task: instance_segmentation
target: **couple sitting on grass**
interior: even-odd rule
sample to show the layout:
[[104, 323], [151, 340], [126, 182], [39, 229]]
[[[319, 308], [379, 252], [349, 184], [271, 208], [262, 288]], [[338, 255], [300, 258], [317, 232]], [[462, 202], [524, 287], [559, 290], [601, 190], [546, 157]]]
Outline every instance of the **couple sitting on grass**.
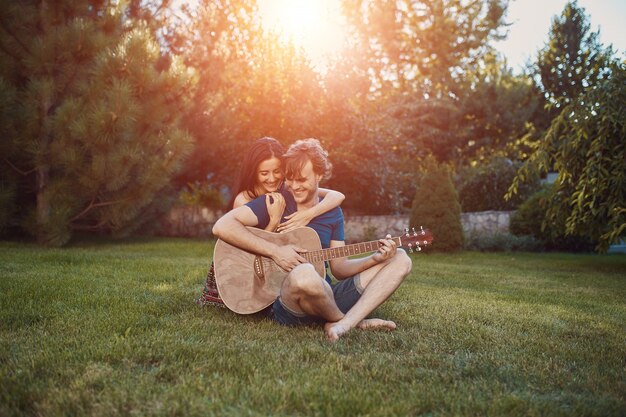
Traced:
[[[330, 176], [332, 166], [328, 160], [327, 153], [316, 139], [298, 140], [284, 153], [279, 143], [270, 137], [255, 141], [245, 160], [238, 192], [234, 199], [233, 209], [217, 221], [213, 229], [214, 235], [233, 246], [271, 259], [288, 274], [282, 283], [278, 297], [266, 310], [272, 319], [283, 325], [323, 324], [326, 337], [333, 342], [353, 328], [394, 330], [397, 325], [391, 321], [367, 317], [396, 290], [411, 270], [411, 260], [389, 235], [380, 241], [379, 249], [368, 257], [353, 259], [341, 257], [330, 260], [330, 270], [339, 283], [333, 284], [328, 274], [323, 278], [302, 255], [306, 251], [293, 244], [280, 245], [266, 240], [246, 228], [248, 226], [273, 231], [284, 232], [306, 225], [317, 232], [323, 248], [335, 248], [344, 246], [344, 218], [339, 205], [345, 197], [339, 192], [319, 188], [319, 183]], [[220, 301], [210, 272], [201, 303]]]

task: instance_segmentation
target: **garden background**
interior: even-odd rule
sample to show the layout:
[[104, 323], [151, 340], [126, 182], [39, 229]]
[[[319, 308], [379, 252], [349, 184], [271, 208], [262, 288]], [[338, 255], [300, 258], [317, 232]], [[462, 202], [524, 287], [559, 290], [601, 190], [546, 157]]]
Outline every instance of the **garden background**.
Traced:
[[[175, 203], [225, 209], [242, 154], [252, 140], [268, 135], [288, 144], [299, 138], [317, 137], [330, 152], [335, 174], [325, 185], [349, 196], [344, 205], [347, 214], [409, 214], [415, 202], [427, 206], [440, 198], [416, 199], [424, 176], [440, 168], [449, 171], [462, 211], [513, 210], [532, 196], [542, 209], [526, 210], [520, 232], [553, 246], [562, 238], [583, 240], [574, 247], [605, 249], [625, 235], [626, 150], [624, 144], [624, 58], [599, 41], [584, 10], [572, 1], [553, 20], [544, 46], [521, 73], [514, 72], [492, 44], [506, 34], [508, 0], [456, 1], [452, 0], [380, 2], [366, 0], [338, 2], [337, 17], [341, 16], [344, 48], [337, 54], [313, 61], [303, 48], [266, 24], [256, 0], [173, 2], [165, 0], [135, 0], [131, 1], [2, 2], [0, 42], [0, 125], [2, 131], [0, 175], [0, 229], [5, 236], [33, 235], [42, 244], [63, 245], [77, 232], [126, 236], [138, 231], [146, 234]], [[553, 171], [558, 176], [552, 187], [539, 191], [538, 180]], [[426, 218], [419, 221], [437, 229], [444, 222]], [[448, 180], [443, 173], [435, 187]], [[436, 207], [427, 210], [430, 214], [443, 211]], [[450, 247], [460, 249], [460, 239]]]
[[[337, 54], [317, 60], [283, 34], [267, 26], [256, 0], [0, 1], [0, 414], [15, 415], [166, 415], [425, 415], [623, 415], [625, 408], [625, 263], [622, 255], [563, 252], [604, 252], [626, 236], [626, 60], [610, 46], [601, 44], [583, 8], [572, 0], [552, 22], [544, 45], [522, 71], [514, 71], [492, 45], [506, 33], [508, 0], [337, 1], [345, 47]], [[413, 254], [414, 268], [404, 287], [377, 313], [399, 321], [399, 330], [390, 334], [355, 332], [334, 347], [325, 343], [316, 329], [280, 330], [263, 318], [248, 320], [218, 309], [203, 309], [193, 304], [210, 263], [213, 240], [156, 239], [163, 217], [180, 208], [225, 210], [242, 154], [252, 140], [271, 135], [286, 145], [300, 138], [317, 137], [329, 151], [335, 173], [324, 186], [344, 192], [346, 215], [400, 215], [433, 230], [436, 241], [428, 254]], [[513, 211], [509, 232], [491, 236], [463, 234], [461, 212]]]

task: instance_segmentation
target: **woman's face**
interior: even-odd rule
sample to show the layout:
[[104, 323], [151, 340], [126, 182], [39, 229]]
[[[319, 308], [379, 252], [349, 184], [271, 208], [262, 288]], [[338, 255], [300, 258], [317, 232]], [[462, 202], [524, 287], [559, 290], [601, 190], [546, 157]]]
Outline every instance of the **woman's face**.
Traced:
[[275, 157], [271, 157], [273, 158], [262, 161], [257, 168], [257, 186], [261, 188], [265, 193], [277, 191], [283, 180], [283, 174], [281, 168], [281, 163], [279, 159]]

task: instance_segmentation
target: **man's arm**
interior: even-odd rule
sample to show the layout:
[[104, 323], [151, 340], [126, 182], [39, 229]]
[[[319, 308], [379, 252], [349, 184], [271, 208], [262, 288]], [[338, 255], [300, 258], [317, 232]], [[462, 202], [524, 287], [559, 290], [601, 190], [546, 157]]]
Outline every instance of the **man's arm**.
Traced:
[[323, 198], [319, 203], [309, 208], [300, 210], [285, 217], [288, 220], [278, 226], [277, 232], [286, 232], [302, 226], [306, 226], [312, 219], [335, 208], [340, 206], [345, 199], [345, 195], [337, 191], [318, 188], [319, 196]]
[[[333, 276], [339, 280], [347, 278], [364, 271], [380, 263], [392, 258], [396, 254], [397, 246], [388, 234], [387, 239], [381, 239], [378, 241], [382, 244], [378, 251], [369, 256], [355, 259], [350, 259], [346, 257], [335, 259], [330, 261], [330, 265]], [[331, 240], [330, 247], [336, 247], [345, 246], [345, 242]]]
[[259, 223], [257, 217], [251, 209], [247, 206], [242, 206], [238, 208], [230, 211], [220, 218], [215, 224], [212, 230], [213, 234], [224, 241], [239, 248], [271, 258], [284, 270], [289, 271], [301, 263], [307, 262], [303, 257], [299, 255], [298, 251], [302, 252], [305, 250], [291, 245], [280, 246], [265, 240], [255, 235], [247, 230], [246, 226], [255, 226]]

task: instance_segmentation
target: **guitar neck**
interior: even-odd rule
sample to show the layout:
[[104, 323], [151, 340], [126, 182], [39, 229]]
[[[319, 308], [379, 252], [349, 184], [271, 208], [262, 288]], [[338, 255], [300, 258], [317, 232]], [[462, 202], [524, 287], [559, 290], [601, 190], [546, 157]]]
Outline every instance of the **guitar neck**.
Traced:
[[[372, 241], [319, 250], [307, 252], [301, 255], [309, 262], [314, 263], [345, 257], [377, 251], [380, 245], [378, 240], [375, 241]], [[392, 238], [392, 239], [398, 246], [402, 245], [400, 237]]]

